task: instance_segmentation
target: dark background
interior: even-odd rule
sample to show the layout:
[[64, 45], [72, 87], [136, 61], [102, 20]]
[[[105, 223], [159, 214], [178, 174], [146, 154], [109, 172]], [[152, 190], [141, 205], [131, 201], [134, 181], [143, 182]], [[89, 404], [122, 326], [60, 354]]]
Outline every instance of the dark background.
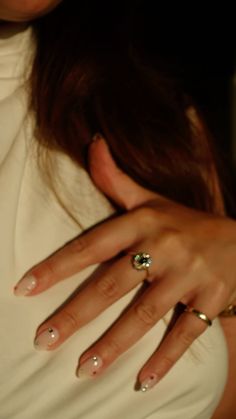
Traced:
[[152, 0], [120, 0], [114, 1], [102, 0], [98, 2], [93, 2], [93, 15], [96, 7], [96, 21], [107, 27], [108, 36], [112, 27], [118, 23], [118, 29], [122, 21], [125, 28], [152, 61], [155, 66], [157, 62], [157, 69], [162, 57], [164, 62], [169, 62], [175, 78], [179, 78], [183, 84], [185, 91], [190, 94], [204, 118], [214, 138], [220, 161], [220, 177], [224, 186], [223, 190], [229, 215], [236, 216], [236, 169], [233, 159], [233, 148], [236, 155], [236, 145], [233, 146], [233, 128], [233, 112], [236, 116], [236, 104], [233, 105], [233, 77], [235, 70], [236, 45], [235, 14], [233, 7], [229, 2], [222, 3], [197, 1], [187, 3]]
[[178, 8], [174, 11], [172, 3], [166, 3], [160, 7], [157, 2], [145, 1], [135, 2], [134, 35], [143, 46], [153, 60], [161, 54], [165, 59], [170, 60], [176, 73], [184, 82], [187, 89], [202, 112], [216, 142], [221, 162], [221, 174], [224, 185], [224, 193], [229, 214], [235, 217], [236, 177], [236, 169], [233, 163], [233, 134], [232, 130], [233, 102], [233, 76], [235, 69], [235, 55], [236, 47], [234, 15], [233, 10], [221, 4], [219, 8], [212, 2], [212, 9], [207, 11], [200, 3], [192, 3], [191, 8]]

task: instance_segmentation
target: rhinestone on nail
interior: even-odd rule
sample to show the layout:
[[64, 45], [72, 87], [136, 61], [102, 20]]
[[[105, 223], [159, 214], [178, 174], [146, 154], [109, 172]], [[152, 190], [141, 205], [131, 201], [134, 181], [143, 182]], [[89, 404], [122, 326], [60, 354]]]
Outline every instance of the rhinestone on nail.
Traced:
[[97, 367], [99, 363], [98, 360], [98, 359], [95, 355], [92, 359], [93, 361], [93, 365]]

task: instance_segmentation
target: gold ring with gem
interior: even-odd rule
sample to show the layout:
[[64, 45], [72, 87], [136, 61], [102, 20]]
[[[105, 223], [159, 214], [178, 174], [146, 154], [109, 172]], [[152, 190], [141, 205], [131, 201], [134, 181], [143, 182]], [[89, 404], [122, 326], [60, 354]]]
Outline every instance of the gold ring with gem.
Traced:
[[152, 263], [152, 259], [149, 253], [143, 252], [139, 252], [137, 253], [132, 255], [132, 260], [131, 258], [132, 266], [137, 270], [146, 270], [147, 274], [147, 278], [149, 275], [149, 267], [150, 267]]

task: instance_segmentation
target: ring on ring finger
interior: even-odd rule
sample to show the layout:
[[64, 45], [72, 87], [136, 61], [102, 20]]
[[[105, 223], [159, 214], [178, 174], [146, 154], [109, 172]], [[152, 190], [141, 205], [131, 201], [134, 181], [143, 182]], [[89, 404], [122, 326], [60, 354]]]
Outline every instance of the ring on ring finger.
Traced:
[[203, 321], [209, 326], [213, 325], [212, 324], [212, 320], [204, 313], [198, 310], [193, 307], [187, 306], [184, 311], [187, 313], [193, 314], [194, 315], [198, 318]]

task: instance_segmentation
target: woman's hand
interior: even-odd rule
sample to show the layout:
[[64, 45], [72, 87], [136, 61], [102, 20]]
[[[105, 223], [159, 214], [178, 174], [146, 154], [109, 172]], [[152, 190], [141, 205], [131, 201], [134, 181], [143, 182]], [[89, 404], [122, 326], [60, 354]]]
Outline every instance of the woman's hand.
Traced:
[[[92, 178], [99, 188], [115, 203], [126, 210], [124, 214], [108, 220], [88, 231], [30, 270], [18, 284], [15, 289], [15, 295], [36, 295], [90, 265], [110, 261], [102, 272], [61, 309], [38, 328], [35, 343], [41, 348], [51, 350], [56, 348], [81, 327], [97, 316], [109, 306], [147, 278], [147, 270], [135, 270], [131, 263], [132, 254], [145, 251], [152, 256], [152, 262], [148, 274], [149, 285], [142, 294], [117, 321], [80, 359], [78, 373], [90, 376], [101, 373], [120, 355], [136, 342], [170, 310], [179, 302], [206, 314], [207, 318], [213, 320], [225, 307], [236, 299], [236, 223], [229, 219], [200, 212], [176, 204], [141, 187], [117, 168], [104, 141], [100, 138], [90, 146], [90, 166]], [[139, 373], [139, 381], [143, 392], [150, 388], [165, 375], [191, 344], [207, 327], [207, 323], [191, 313], [183, 312], [160, 346]]]

